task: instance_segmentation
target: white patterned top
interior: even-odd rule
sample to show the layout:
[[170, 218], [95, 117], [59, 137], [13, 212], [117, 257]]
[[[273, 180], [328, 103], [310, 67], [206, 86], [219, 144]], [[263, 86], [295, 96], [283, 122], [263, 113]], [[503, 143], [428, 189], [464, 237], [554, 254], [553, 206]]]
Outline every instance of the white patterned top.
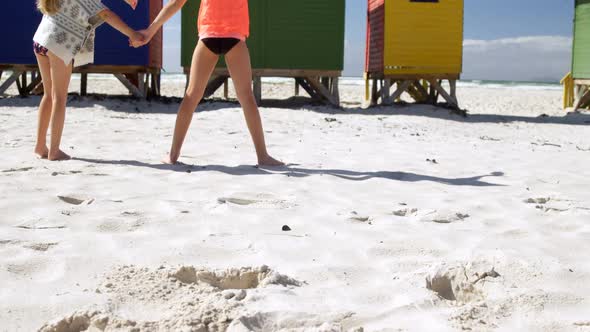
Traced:
[[80, 66], [94, 62], [94, 49], [95, 29], [103, 23], [102, 19], [97, 15], [107, 8], [98, 0], [60, 0], [58, 13], [51, 15], [44, 15], [42, 20], [33, 38], [34, 41], [43, 46], [60, 58], [67, 64], [71, 63], [74, 59], [74, 66]]

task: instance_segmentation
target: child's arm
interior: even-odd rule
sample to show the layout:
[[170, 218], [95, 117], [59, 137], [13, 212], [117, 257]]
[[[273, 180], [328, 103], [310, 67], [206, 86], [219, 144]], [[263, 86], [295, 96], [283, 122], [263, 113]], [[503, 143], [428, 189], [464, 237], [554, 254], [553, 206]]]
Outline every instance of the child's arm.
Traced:
[[142, 43], [132, 45], [134, 46], [141, 46], [149, 42], [161, 27], [181, 9], [185, 4], [187, 0], [170, 0], [162, 9], [156, 18], [149, 27], [145, 30], [141, 31], [145, 39]]
[[120, 19], [121, 18], [109, 9], [105, 9], [98, 14], [105, 22], [123, 34], [130, 38], [130, 40], [134, 42], [143, 41], [144, 38], [143, 35], [130, 28], [127, 24]]

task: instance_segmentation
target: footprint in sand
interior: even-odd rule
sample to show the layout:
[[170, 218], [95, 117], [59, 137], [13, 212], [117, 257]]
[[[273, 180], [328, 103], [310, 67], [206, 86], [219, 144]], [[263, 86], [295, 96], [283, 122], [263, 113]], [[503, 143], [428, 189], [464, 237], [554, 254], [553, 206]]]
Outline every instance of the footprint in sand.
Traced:
[[23, 245], [23, 247], [29, 249], [37, 251], [44, 252], [57, 245], [59, 244], [57, 243], [31, 243], [29, 244]]
[[502, 140], [497, 138], [486, 136], [480, 136], [480, 140], [487, 141], [491, 141], [498, 142]]
[[514, 239], [520, 239], [526, 236], [529, 233], [525, 230], [521, 229], [510, 229], [500, 233], [501, 236], [504, 237]]
[[360, 223], [365, 223], [372, 224], [371, 219], [371, 217], [365, 215], [361, 215], [357, 212], [356, 211], [352, 211], [350, 214], [350, 216], [348, 219], [353, 222]]
[[524, 200], [524, 203], [533, 205], [534, 204], [536, 208], [544, 212], [566, 212], [571, 210], [582, 211], [590, 209], [578, 206], [578, 204], [572, 200], [555, 198], [553, 197], [541, 197], [539, 198], [531, 198]]
[[64, 267], [65, 265], [56, 261], [50, 260], [40, 256], [32, 257], [25, 260], [21, 260], [17, 262], [13, 262], [6, 264], [6, 271], [18, 278], [29, 279], [43, 281], [52, 281], [58, 279], [63, 275]]
[[37, 219], [39, 220], [34, 220], [26, 221], [22, 223], [15, 226], [17, 228], [25, 229], [30, 230], [42, 230], [61, 229], [65, 229], [67, 226], [65, 222], [53, 220]]
[[75, 215], [79, 213], [79, 211], [73, 210], [62, 210], [60, 213], [65, 216], [69, 216], [68, 217]]
[[121, 216], [128, 217], [139, 217], [143, 215], [140, 212], [136, 211], [125, 211], [121, 213]]
[[[402, 257], [414, 256], [425, 257], [430, 257], [434, 259], [439, 259], [445, 255], [444, 251], [434, 249], [418, 247], [414, 246], [411, 244], [396, 243], [391, 245], [385, 245], [381, 244], [370, 248], [366, 251], [368, 256], [375, 257], [385, 257], [383, 258]], [[401, 264], [397, 266], [400, 268], [400, 272], [402, 268], [401, 269]]]
[[396, 210], [391, 213], [396, 216], [403, 217], [417, 216], [418, 214], [418, 209], [416, 208], [401, 208], [403, 209]]
[[[524, 203], [529, 204], [534, 204], [536, 209], [542, 210], [542, 211], [546, 212], [553, 211], [557, 211], [557, 209], [548, 207], [545, 205], [551, 202], [553, 200], [549, 197], [541, 197], [539, 198], [529, 198], [525, 200], [524, 199]], [[563, 209], [558, 212], [563, 212], [569, 210], [567, 209]], [[556, 201], [554, 199], [553, 202]]]
[[6, 270], [10, 273], [14, 275], [21, 276], [28, 276], [43, 269], [43, 263], [34, 261], [28, 261], [21, 263], [14, 263], [6, 264]]
[[295, 204], [284, 199], [277, 198], [275, 195], [263, 193], [251, 193], [246, 192], [242, 193], [237, 193], [227, 196], [218, 198], [217, 201], [220, 204], [231, 204], [243, 206], [253, 206], [262, 207], [279, 208], [283, 209], [288, 208], [295, 206]]
[[524, 201], [525, 203], [530, 204], [547, 204], [552, 199], [549, 197], [543, 197], [539, 198], [529, 198]]
[[103, 222], [98, 225], [97, 228], [98, 231], [104, 233], [116, 233], [131, 232], [136, 230], [145, 224], [145, 221], [138, 219], [130, 220], [118, 219], [111, 219]]
[[109, 233], [114, 233], [131, 232], [136, 230], [145, 224], [145, 221], [141, 212], [130, 210], [121, 212], [120, 217], [108, 219], [97, 226], [97, 230], [100, 232]]
[[15, 240], [0, 240], [0, 248], [6, 246], [12, 246], [20, 244], [23, 241]]
[[446, 224], [462, 221], [470, 217], [470, 215], [465, 213], [455, 212], [449, 212], [445, 211], [441, 212], [434, 211], [434, 212], [427, 215], [422, 218], [422, 222], [430, 222]]
[[[353, 312], [338, 314], [329, 314], [319, 313], [315, 314], [301, 313], [275, 313], [260, 312], [253, 314], [248, 314], [239, 317], [233, 321], [228, 328], [228, 331], [246, 331], [253, 332], [276, 331], [345, 331], [343, 324], [344, 321], [354, 316]], [[349, 331], [362, 332], [363, 328], [359, 328]]]
[[89, 205], [93, 203], [94, 202], [94, 198], [90, 198], [78, 196], [70, 195], [58, 195], [57, 197], [62, 201], [69, 204], [74, 205]]

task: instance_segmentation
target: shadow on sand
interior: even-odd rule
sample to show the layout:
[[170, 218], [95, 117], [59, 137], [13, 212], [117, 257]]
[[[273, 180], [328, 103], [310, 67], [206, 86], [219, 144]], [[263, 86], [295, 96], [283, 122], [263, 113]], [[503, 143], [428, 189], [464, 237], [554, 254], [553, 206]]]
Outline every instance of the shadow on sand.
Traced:
[[215, 165], [206, 165], [200, 166], [184, 164], [180, 163], [175, 165], [159, 164], [154, 164], [131, 160], [111, 160], [80, 158], [72, 158], [75, 160], [95, 164], [117, 165], [149, 168], [159, 170], [190, 173], [201, 173], [212, 172], [235, 176], [268, 175], [280, 175], [297, 178], [302, 178], [317, 175], [327, 175], [337, 177], [341, 179], [353, 181], [364, 181], [372, 179], [384, 179], [405, 182], [421, 182], [425, 181], [454, 186], [474, 186], [481, 187], [502, 186], [504, 185], [487, 182], [482, 179], [492, 177], [501, 177], [505, 174], [502, 172], [493, 172], [489, 174], [477, 176], [460, 178], [446, 178], [399, 171], [356, 171], [337, 169], [315, 169], [299, 167], [294, 164], [281, 167], [262, 167], [246, 165], [233, 166]]
[[[447, 109], [426, 105], [400, 103], [390, 106], [382, 106], [365, 109], [356, 104], [343, 102], [343, 107], [337, 108], [318, 104], [305, 97], [293, 97], [279, 100], [268, 99], [263, 101], [261, 107], [280, 109], [290, 112], [308, 111], [329, 115], [398, 116], [408, 116], [425, 117], [464, 123], [506, 123], [519, 122], [539, 124], [586, 125], [590, 125], [590, 113], [566, 113], [562, 116], [555, 116], [541, 115], [536, 117], [530, 116], [483, 114], [470, 114], [464, 117], [453, 114]], [[139, 100], [129, 96], [88, 95], [84, 97], [74, 94], [70, 94], [67, 107], [74, 108], [88, 108], [90, 103], [94, 105], [100, 105], [114, 112], [129, 113], [160, 114], [176, 114], [182, 98], [172, 97], [160, 97], [149, 100]], [[239, 107], [239, 103], [234, 100], [208, 99], [202, 102], [197, 112], [209, 112], [229, 108]], [[37, 96], [23, 98], [17, 97], [0, 98], [0, 106], [27, 107], [37, 107], [41, 98]]]

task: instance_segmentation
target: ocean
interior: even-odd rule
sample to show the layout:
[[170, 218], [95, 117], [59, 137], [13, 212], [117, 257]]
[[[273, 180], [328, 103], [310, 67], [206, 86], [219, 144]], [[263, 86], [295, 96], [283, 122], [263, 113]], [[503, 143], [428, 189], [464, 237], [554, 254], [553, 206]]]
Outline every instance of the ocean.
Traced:
[[[552, 83], [548, 82], [520, 81], [503, 81], [481, 80], [461, 80], [457, 83], [458, 88], [488, 88], [497, 89], [508, 88], [534, 90], [561, 90], [562, 86], [557, 82]], [[162, 84], [166, 84], [166, 82], [185, 82], [186, 78], [183, 73], [162, 73]], [[366, 81], [361, 77], [342, 77], [340, 80], [340, 84], [346, 86], [364, 86]], [[89, 80], [117, 80], [114, 76], [107, 74], [89, 74]], [[261, 82], [272, 83], [291, 83], [293, 79], [287, 78], [263, 78]], [[80, 80], [79, 75], [73, 75], [72, 79], [75, 81]], [[2, 77], [8, 77], [8, 73], [7, 73]]]

